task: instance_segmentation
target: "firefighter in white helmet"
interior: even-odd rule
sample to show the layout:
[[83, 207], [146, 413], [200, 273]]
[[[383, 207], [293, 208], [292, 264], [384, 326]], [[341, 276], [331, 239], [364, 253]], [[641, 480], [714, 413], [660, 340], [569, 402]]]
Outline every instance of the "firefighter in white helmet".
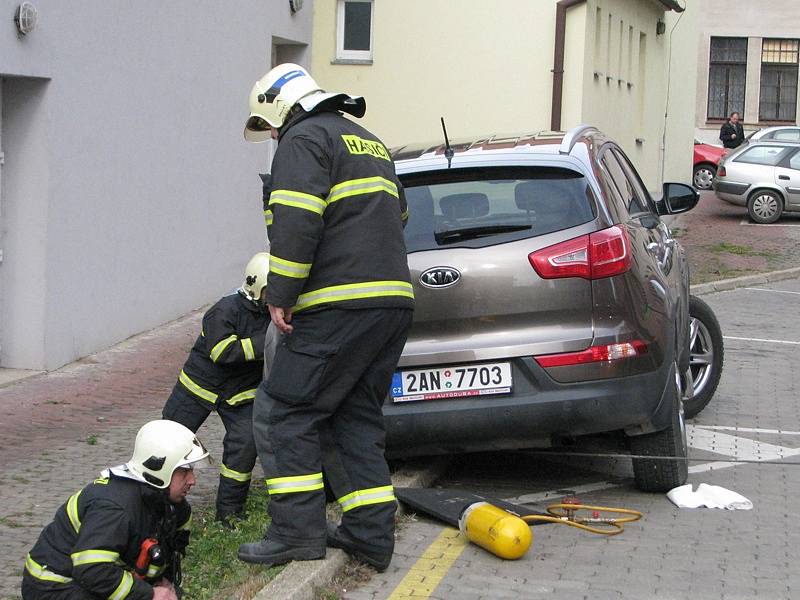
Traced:
[[[295, 64], [282, 64], [269, 71], [252, 89], [244, 136], [249, 141], [279, 140], [271, 170], [271, 192], [265, 214], [270, 244], [270, 269], [266, 299], [273, 323], [284, 335], [277, 347], [272, 370], [259, 388], [254, 411], [254, 429], [261, 462], [267, 476], [271, 523], [262, 541], [240, 545], [239, 559], [265, 564], [322, 558], [327, 545], [340, 547], [381, 571], [388, 566], [393, 551], [396, 502], [383, 452], [385, 434], [381, 409], [411, 324], [414, 296], [407, 263], [403, 231], [408, 214], [404, 194], [387, 149], [377, 137], [345, 116], [363, 117], [366, 107], [364, 98], [323, 91], [305, 69]], [[344, 514], [341, 525], [326, 528], [322, 467]], [[324, 461], [319, 432], [331, 432], [332, 444], [325, 443]]]
[[139, 430], [131, 459], [127, 463], [104, 470], [98, 479], [78, 491], [59, 507], [52, 522], [46, 526], [26, 558], [22, 584], [23, 600], [43, 600], [105, 598], [176, 600], [180, 595], [181, 572], [180, 559], [188, 546], [191, 509], [185, 497], [195, 482], [194, 466], [207, 460], [208, 453], [192, 432], [177, 422], [160, 420], [147, 423]]
[[264, 302], [264, 296], [269, 268], [269, 254], [262, 252], [252, 257], [245, 268], [244, 281], [239, 289], [216, 302], [204, 315], [201, 330], [162, 412], [163, 418], [177, 421], [196, 433], [214, 409], [219, 414], [226, 431], [223, 441], [223, 454], [216, 503], [216, 519], [229, 526], [231, 518], [241, 516], [244, 510], [256, 457], [252, 428], [252, 409], [257, 387], [262, 378], [265, 337], [270, 321]]

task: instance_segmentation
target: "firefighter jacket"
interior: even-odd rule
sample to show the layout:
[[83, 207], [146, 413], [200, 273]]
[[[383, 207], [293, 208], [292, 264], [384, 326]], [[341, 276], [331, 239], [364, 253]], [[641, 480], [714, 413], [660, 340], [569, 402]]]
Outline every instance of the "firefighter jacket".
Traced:
[[270, 270], [267, 289], [267, 303], [299, 311], [335, 306], [341, 308], [413, 307], [414, 297], [407, 263], [403, 229], [408, 216], [405, 197], [388, 151], [374, 135], [336, 112], [302, 113], [282, 127], [272, 169], [272, 188], [266, 218], [270, 243]]
[[269, 314], [264, 307], [259, 306], [238, 292], [222, 298], [208, 310], [204, 316], [201, 334], [197, 339], [179, 377], [179, 382], [197, 401], [211, 410], [221, 401], [233, 406], [252, 401], [255, 397], [256, 389], [261, 380], [265, 333], [270, 322]]
[[[102, 477], [77, 492], [58, 508], [53, 521], [45, 527], [26, 559], [25, 570], [38, 584], [56, 591], [76, 585], [96, 597], [133, 600], [151, 599], [153, 594], [152, 584], [164, 577], [173, 582], [178, 552], [183, 553], [188, 544], [191, 509], [188, 503], [171, 504], [164, 490], [159, 490], [139, 481], [104, 472]], [[151, 564], [144, 580], [135, 576], [134, 571], [142, 543], [148, 538], [156, 539], [166, 560], [161, 566]]]

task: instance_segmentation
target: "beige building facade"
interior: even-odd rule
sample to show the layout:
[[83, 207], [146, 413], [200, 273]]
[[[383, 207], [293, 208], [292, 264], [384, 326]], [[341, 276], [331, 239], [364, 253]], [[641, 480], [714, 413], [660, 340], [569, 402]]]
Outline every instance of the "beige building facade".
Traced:
[[747, 132], [774, 125], [795, 124], [800, 120], [800, 104], [798, 100], [798, 72], [800, 60], [800, 4], [795, 0], [703, 0], [703, 9], [700, 16], [698, 54], [697, 62], [696, 133], [699, 140], [717, 144], [721, 124], [732, 111], [740, 112]]
[[325, 89], [340, 89], [367, 97], [368, 111], [362, 122], [390, 145], [441, 140], [440, 118], [444, 116], [451, 139], [493, 133], [566, 130], [581, 123], [592, 123], [619, 142], [635, 163], [650, 189], [658, 189], [663, 181], [690, 181], [696, 76], [697, 2], [666, 0], [512, 0], [497, 3], [469, 0], [319, 0], [315, 2], [311, 71]]

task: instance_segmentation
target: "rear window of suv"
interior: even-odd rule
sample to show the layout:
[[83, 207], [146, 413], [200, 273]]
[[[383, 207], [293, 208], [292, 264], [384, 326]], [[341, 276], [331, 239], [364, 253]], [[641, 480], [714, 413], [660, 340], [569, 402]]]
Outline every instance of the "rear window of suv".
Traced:
[[493, 167], [450, 170], [406, 175], [401, 176], [409, 209], [409, 220], [405, 229], [407, 252], [435, 249], [443, 247], [481, 247], [533, 237], [577, 226], [594, 220], [596, 213], [595, 201], [587, 180], [582, 174], [567, 169], [534, 167]]

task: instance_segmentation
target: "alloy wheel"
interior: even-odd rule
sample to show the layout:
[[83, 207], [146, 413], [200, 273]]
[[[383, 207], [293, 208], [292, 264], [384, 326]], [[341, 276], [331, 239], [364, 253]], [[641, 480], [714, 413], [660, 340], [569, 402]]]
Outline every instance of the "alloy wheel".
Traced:
[[779, 209], [778, 203], [775, 197], [771, 194], [760, 194], [754, 198], [752, 204], [752, 209], [755, 214], [762, 219], [767, 220], [771, 219], [775, 216]]
[[714, 359], [714, 349], [710, 332], [702, 321], [694, 317], [690, 317], [690, 336], [689, 340], [690, 354], [690, 370], [692, 381], [692, 397], [699, 395], [707, 385], [711, 377]]

